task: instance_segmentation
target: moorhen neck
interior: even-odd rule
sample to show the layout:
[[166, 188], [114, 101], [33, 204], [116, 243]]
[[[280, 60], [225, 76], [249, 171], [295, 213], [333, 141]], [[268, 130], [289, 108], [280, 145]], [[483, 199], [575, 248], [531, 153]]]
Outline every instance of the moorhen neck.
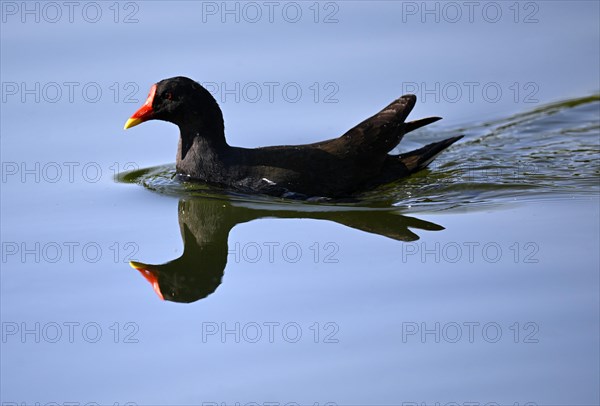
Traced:
[[183, 179], [201, 181], [247, 192], [262, 193], [286, 197], [347, 197], [412, 174], [426, 167], [439, 153], [462, 137], [458, 136], [427, 145], [419, 149], [399, 155], [389, 155], [389, 151], [396, 147], [406, 133], [439, 120], [441, 117], [431, 117], [409, 122], [404, 122], [416, 103], [416, 95], [405, 95], [394, 101], [378, 113], [349, 130], [340, 137], [312, 144], [264, 147], [251, 149], [229, 146], [225, 140], [223, 116], [218, 104], [209, 92], [197, 82], [185, 77], [175, 77], [160, 81], [152, 86], [146, 102], [125, 124], [125, 129], [153, 119], [175, 123], [181, 130], [176, 162], [176, 171]]

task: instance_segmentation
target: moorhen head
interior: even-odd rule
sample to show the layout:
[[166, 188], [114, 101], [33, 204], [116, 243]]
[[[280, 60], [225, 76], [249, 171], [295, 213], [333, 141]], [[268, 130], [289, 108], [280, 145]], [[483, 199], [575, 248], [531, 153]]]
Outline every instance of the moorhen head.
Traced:
[[126, 122], [124, 129], [128, 129], [148, 120], [163, 120], [180, 126], [199, 125], [199, 129], [214, 128], [222, 132], [224, 127], [222, 113], [217, 103], [209, 91], [195, 81], [185, 77], [176, 77], [164, 80], [152, 85], [147, 99], [143, 106]]

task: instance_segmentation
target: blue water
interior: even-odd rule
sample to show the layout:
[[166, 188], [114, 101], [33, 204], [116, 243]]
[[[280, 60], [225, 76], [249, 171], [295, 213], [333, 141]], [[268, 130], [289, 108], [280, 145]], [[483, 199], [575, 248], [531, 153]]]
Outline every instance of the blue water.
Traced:
[[[170, 2], [76, 3], [71, 22], [66, 4], [3, 2], [0, 53], [2, 99], [0, 115], [1, 173], [0, 400], [5, 404], [91, 403], [118, 405], [214, 404], [389, 405], [405, 404], [600, 405], [600, 286], [599, 269], [600, 35], [598, 2], [517, 2], [321, 2], [275, 3], [272, 16], [264, 3]], [[223, 190], [182, 184], [172, 177], [178, 130], [166, 122], [149, 122], [123, 133], [123, 122], [141, 105], [152, 83], [173, 75], [188, 75], [210, 88], [223, 109], [228, 143], [246, 147], [314, 142], [339, 135], [403, 93], [414, 92], [419, 100], [410, 118], [438, 115], [445, 119], [406, 137], [398, 149], [403, 152], [452, 135], [466, 135], [423, 173], [362, 196], [359, 201], [318, 204], [236, 194]], [[182, 278], [161, 300], [130, 262]]]

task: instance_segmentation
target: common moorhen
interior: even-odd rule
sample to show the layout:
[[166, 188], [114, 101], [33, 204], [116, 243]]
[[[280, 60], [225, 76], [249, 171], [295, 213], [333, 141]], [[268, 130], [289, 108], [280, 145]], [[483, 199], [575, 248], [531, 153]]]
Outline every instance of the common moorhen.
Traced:
[[251, 149], [229, 146], [225, 140], [223, 116], [218, 104], [209, 92], [197, 82], [185, 77], [173, 77], [154, 84], [145, 103], [125, 124], [125, 130], [152, 118], [175, 123], [181, 130], [176, 162], [176, 169], [179, 176], [188, 180], [196, 180], [244, 191], [282, 196], [326, 197], [333, 198], [350, 196], [409, 175], [426, 167], [439, 153], [462, 137], [458, 136], [427, 145], [419, 149], [399, 155], [388, 154], [401, 140], [405, 134], [442, 118], [431, 117], [409, 122], [404, 122], [416, 103], [416, 95], [405, 95], [394, 101], [378, 113], [357, 125], [338, 138], [311, 144], [264, 147]]

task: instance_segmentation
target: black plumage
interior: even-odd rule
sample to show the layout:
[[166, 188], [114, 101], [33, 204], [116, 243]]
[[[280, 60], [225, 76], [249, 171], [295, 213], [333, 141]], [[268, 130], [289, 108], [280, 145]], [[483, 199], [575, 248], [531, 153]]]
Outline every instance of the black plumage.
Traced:
[[439, 120], [438, 116], [408, 122], [404, 121], [416, 103], [416, 95], [405, 95], [394, 101], [378, 113], [357, 125], [338, 138], [311, 144], [276, 146], [250, 149], [230, 146], [226, 143], [222, 112], [212, 95], [198, 83], [186, 77], [175, 77], [160, 81], [153, 88], [147, 102], [126, 124], [126, 129], [149, 119], [166, 120], [177, 125], [181, 131], [176, 164], [177, 173], [185, 179], [201, 181], [247, 192], [263, 193], [281, 196], [292, 195], [310, 197], [320, 196], [333, 198], [350, 196], [409, 175], [426, 167], [439, 153], [463, 136], [458, 136], [427, 145], [415, 151], [398, 155], [389, 155], [390, 151], [396, 147], [406, 133]]

